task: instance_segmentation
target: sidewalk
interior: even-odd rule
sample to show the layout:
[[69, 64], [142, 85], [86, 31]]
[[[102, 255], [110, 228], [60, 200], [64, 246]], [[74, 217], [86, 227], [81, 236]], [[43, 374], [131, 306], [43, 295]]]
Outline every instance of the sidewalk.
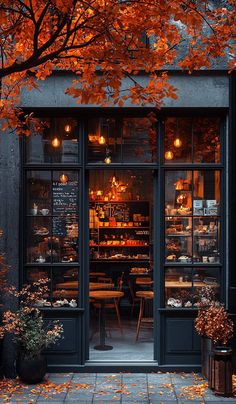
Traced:
[[[234, 397], [230, 398], [224, 398], [215, 396], [210, 389], [207, 388], [207, 384], [200, 374], [194, 373], [140, 373], [136, 374], [132, 373], [104, 374], [85, 373], [79, 374], [63, 374], [56, 373], [47, 375], [45, 382], [34, 386], [27, 386], [22, 384], [17, 380], [0, 381], [0, 403], [37, 403], [41, 404], [51, 402], [58, 404], [65, 403], [77, 403], [81, 404], [102, 403], [118, 403], [129, 404], [133, 403], [166, 404], [204, 403], [208, 404], [229, 402], [236, 403], [236, 392]], [[236, 375], [234, 379], [236, 389]]]

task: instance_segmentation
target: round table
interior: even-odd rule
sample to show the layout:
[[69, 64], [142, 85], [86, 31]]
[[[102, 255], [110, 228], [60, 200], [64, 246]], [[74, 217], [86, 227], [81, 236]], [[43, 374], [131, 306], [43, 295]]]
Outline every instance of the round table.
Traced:
[[[61, 289], [72, 290], [77, 289], [79, 288], [79, 284], [78, 281], [67, 281], [69, 282], [65, 282], [56, 284], [56, 288]], [[114, 283], [110, 283], [94, 282], [89, 282], [89, 289], [92, 290], [105, 289], [109, 289], [114, 287]]]
[[101, 304], [99, 314], [99, 329], [100, 341], [99, 345], [94, 346], [94, 349], [103, 351], [112, 350], [114, 346], [106, 345], [105, 337], [106, 333], [105, 328], [105, 300], [108, 299], [118, 299], [124, 296], [124, 293], [120, 291], [104, 290], [97, 290], [95, 291], [90, 291], [89, 296], [91, 298], [93, 298], [100, 301]]

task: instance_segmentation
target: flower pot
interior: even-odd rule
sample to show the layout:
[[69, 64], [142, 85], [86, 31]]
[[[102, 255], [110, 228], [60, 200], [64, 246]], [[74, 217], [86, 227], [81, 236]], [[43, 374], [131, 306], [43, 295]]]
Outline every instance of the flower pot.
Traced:
[[209, 377], [209, 368], [210, 356], [212, 349], [212, 343], [211, 339], [205, 337], [201, 337], [201, 360], [202, 374], [207, 380]]
[[47, 366], [46, 358], [45, 357], [41, 355], [37, 357], [30, 358], [26, 357], [22, 354], [20, 354], [17, 360], [16, 369], [18, 374], [22, 381], [28, 384], [35, 384], [41, 382], [46, 374]]

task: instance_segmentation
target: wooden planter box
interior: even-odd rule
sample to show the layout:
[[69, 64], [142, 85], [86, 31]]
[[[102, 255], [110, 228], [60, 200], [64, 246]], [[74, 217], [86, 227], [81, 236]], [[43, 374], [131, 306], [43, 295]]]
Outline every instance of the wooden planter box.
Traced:
[[232, 349], [227, 347], [217, 347], [213, 349], [213, 350], [210, 356], [209, 380], [209, 387], [213, 390], [216, 395], [224, 396], [226, 397], [232, 395]]

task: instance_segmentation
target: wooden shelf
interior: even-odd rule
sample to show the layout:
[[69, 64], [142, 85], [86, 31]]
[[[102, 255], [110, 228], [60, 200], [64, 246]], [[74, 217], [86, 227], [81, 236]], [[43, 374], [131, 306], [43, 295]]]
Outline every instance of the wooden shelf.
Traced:
[[138, 247], [145, 247], [147, 248], [151, 246], [149, 245], [122, 245], [118, 244], [120, 245], [91, 245], [88, 247], [98, 247], [115, 248], [117, 247], [122, 248]]
[[103, 229], [107, 230], [108, 229], [117, 229], [121, 230], [128, 229], [149, 229], [149, 227], [147, 226], [119, 226], [121, 227], [117, 226], [100, 226], [96, 228], [89, 228], [92, 229], [97, 229], [95, 230], [99, 229], [99, 230]]
[[149, 262], [150, 260], [150, 258], [145, 258], [147, 259], [142, 258], [134, 259], [136, 258], [124, 259], [106, 259], [102, 258], [100, 259], [90, 260], [90, 262], [96, 262], [96, 263], [100, 262], [104, 263], [105, 262], [113, 262], [111, 263], [118, 262], [138, 262], [140, 261], [145, 262]]

